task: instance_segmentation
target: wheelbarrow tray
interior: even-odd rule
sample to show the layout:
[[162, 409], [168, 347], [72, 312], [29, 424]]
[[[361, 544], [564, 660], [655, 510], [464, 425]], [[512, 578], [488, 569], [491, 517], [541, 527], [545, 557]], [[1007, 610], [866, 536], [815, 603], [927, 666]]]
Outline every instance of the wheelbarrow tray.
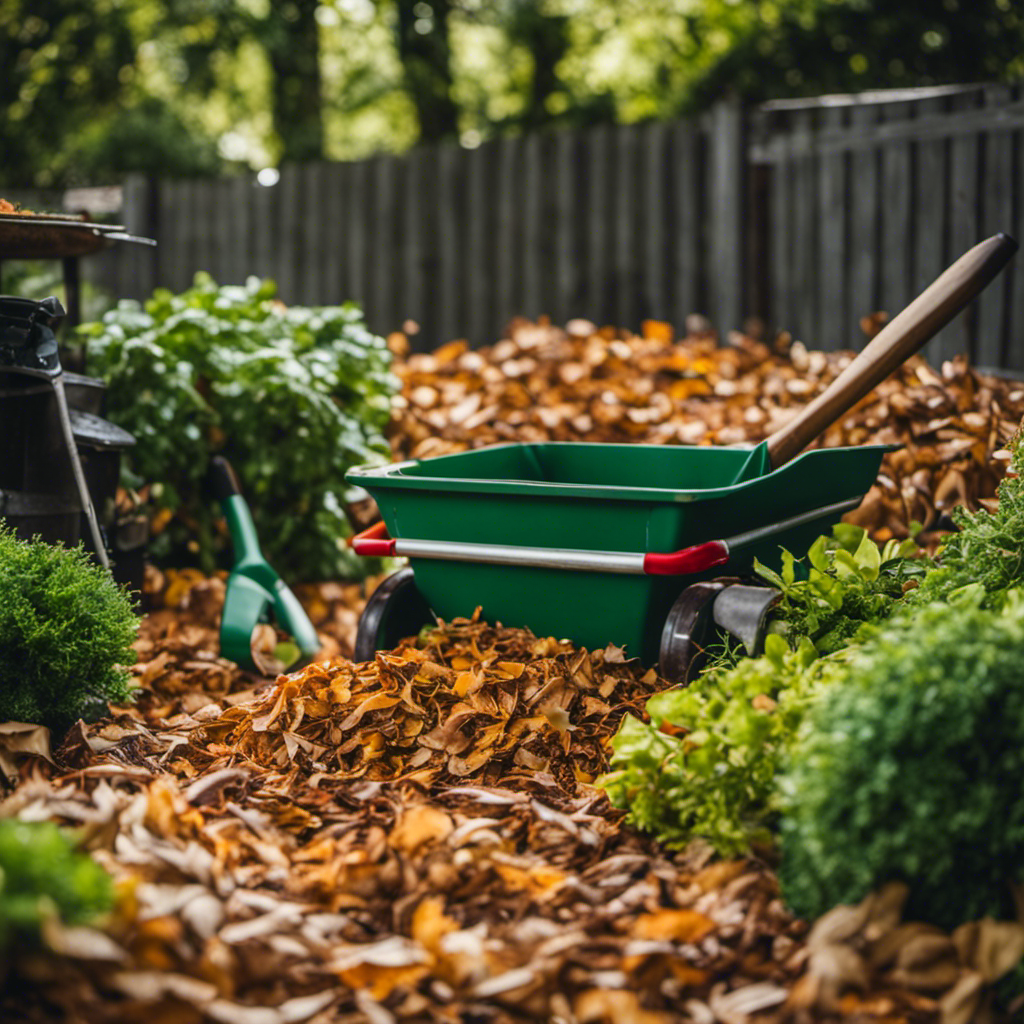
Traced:
[[[777, 470], [733, 484], [750, 451], [732, 448], [551, 442], [501, 445], [446, 456], [350, 470], [347, 479], [371, 492], [392, 538], [611, 552], [667, 552], [737, 534], [825, 506], [862, 497], [874, 481], [888, 445], [809, 450]], [[441, 619], [471, 615], [478, 605], [487, 621], [531, 628], [537, 635], [563, 637], [593, 649], [613, 642], [648, 663], [656, 662], [662, 626], [673, 602], [684, 587], [705, 577], [748, 572], [754, 558], [777, 568], [783, 546], [799, 556], [840, 517], [834, 511], [770, 535], [715, 570], [687, 576], [627, 575], [598, 571], [411, 558], [418, 589]]]

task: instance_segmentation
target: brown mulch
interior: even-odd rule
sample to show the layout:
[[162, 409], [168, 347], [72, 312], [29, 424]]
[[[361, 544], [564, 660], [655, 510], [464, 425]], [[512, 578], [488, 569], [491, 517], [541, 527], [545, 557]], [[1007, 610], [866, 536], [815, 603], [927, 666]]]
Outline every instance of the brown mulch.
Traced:
[[968, 1024], [987, 997], [993, 950], [1013, 949], [1015, 940], [990, 922], [949, 938], [925, 926], [900, 926], [901, 891], [889, 891], [824, 917], [811, 932], [784, 909], [770, 864], [756, 859], [720, 863], [699, 843], [675, 852], [631, 831], [591, 780], [608, 766], [609, 741], [624, 713], [640, 714], [646, 697], [667, 684], [613, 647], [591, 653], [519, 630], [459, 619], [360, 666], [336, 657], [271, 681], [232, 671], [204, 641], [196, 609], [215, 607], [216, 581], [206, 581], [175, 615], [151, 615], [140, 641], [140, 701], [94, 725], [76, 725], [49, 762], [29, 745], [10, 755], [22, 776], [0, 813], [78, 826], [85, 845], [118, 881], [119, 909], [101, 928], [49, 928], [47, 953], [21, 953], [0, 1012], [4, 1021], [315, 1023], [564, 1021], [568, 1024], [857, 1020]]
[[[257, 635], [254, 650], [264, 674], [247, 673], [218, 655], [217, 627], [225, 581], [187, 571], [150, 573], [136, 666], [139, 700], [92, 725], [80, 723], [50, 752], [44, 730], [28, 727], [0, 735], [0, 772], [13, 775], [0, 814], [68, 824], [117, 881], [117, 911], [94, 928], [47, 927], [45, 950], [18, 949], [0, 996], [0, 1019], [11, 1022], [317, 1024], [461, 1024], [550, 1021], [560, 1024], [800, 1024], [829, 1021], [964, 1024], [988, 1021], [991, 984], [1024, 950], [1024, 927], [1010, 922], [977, 922], [950, 935], [900, 919], [905, 890], [896, 885], [808, 925], [785, 911], [768, 855], [722, 863], [701, 843], [671, 851], [630, 829], [593, 782], [604, 771], [617, 724], [669, 684], [613, 647], [590, 652], [521, 630], [458, 619], [359, 666], [350, 662], [358, 615], [375, 581], [296, 587], [324, 644], [313, 664], [273, 679], [274, 630]], [[697, 320], [679, 342], [662, 323], [634, 335], [574, 320], [564, 329], [519, 321], [498, 345], [472, 353], [459, 343], [399, 361], [404, 393], [392, 428], [397, 457], [424, 457], [506, 440], [593, 440], [691, 444], [756, 442], [782, 424], [841, 371], [849, 354], [811, 352], [785, 338], [773, 347], [737, 334], [723, 347]], [[941, 527], [941, 513], [959, 501], [974, 507], [990, 499], [1004, 468], [1001, 451], [1024, 414], [1024, 386], [979, 376], [958, 360], [935, 370], [914, 359], [825, 435], [825, 445], [902, 441], [855, 518], [882, 540], [905, 535], [911, 521]]]

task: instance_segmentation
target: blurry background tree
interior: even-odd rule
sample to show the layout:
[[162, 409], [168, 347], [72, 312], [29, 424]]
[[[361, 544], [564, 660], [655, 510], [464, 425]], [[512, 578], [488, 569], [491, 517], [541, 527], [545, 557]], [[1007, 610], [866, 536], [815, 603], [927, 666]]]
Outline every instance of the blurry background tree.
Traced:
[[1024, 73], [1024, 14], [1019, 0], [821, 0], [760, 0], [736, 4], [726, 0], [704, 0], [696, 12], [686, 17], [689, 35], [704, 58], [702, 71], [693, 81], [688, 104], [700, 106], [727, 89], [755, 101], [774, 97], [1018, 78]]
[[1024, 16], [1017, 0], [716, 0], [0, 0], [0, 186], [43, 186], [112, 180], [129, 171], [190, 174], [316, 158], [348, 159], [456, 137], [467, 147], [500, 133], [573, 125], [665, 118], [701, 108], [726, 92], [753, 100], [837, 91], [1019, 78], [1024, 72]]
[[140, 81], [138, 51], [152, 14], [146, 3], [125, 0], [0, 0], [0, 174], [4, 183], [48, 186], [68, 181], [79, 169], [84, 176], [160, 167], [172, 172], [211, 170], [217, 163], [216, 149], [212, 142], [188, 123], [186, 110], [147, 91]]

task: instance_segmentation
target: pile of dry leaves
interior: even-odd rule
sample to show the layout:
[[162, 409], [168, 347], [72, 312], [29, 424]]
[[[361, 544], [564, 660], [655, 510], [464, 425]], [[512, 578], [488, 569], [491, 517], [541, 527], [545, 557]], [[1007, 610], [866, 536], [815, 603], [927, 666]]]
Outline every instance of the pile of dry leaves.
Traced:
[[[430, 354], [412, 354], [396, 365], [404, 386], [390, 437], [397, 459], [426, 457], [507, 441], [587, 441], [686, 444], [757, 443], [785, 423], [834, 379], [853, 357], [849, 352], [816, 353], [784, 336], [771, 346], [737, 333], [722, 347], [699, 318], [691, 318], [691, 333], [676, 340], [669, 324], [647, 322], [641, 336], [575, 319], [563, 329], [545, 323], [513, 322], [507, 337], [490, 347], [470, 351], [463, 342], [453, 342]], [[881, 478], [851, 520], [870, 528], [878, 541], [906, 535], [910, 522], [936, 526], [942, 512], [960, 501], [972, 507], [993, 496], [1003, 465], [992, 455], [1003, 448], [1024, 416], [1024, 385], [977, 374], [960, 358], [935, 369], [916, 356], [827, 432], [821, 443], [828, 446], [899, 442], [906, 448], [886, 458]], [[401, 352], [405, 339], [398, 335], [391, 343]]]
[[521, 631], [460, 619], [360, 666], [338, 658], [271, 681], [231, 674], [196, 633], [198, 609], [216, 597], [216, 585], [201, 584], [179, 631], [168, 622], [140, 642], [142, 700], [96, 725], [77, 725], [50, 762], [28, 743], [9, 757], [22, 776], [0, 813], [78, 826], [92, 855], [116, 878], [121, 897], [117, 914], [101, 929], [50, 927], [48, 953], [22, 953], [0, 1009], [4, 1021], [291, 1024], [550, 1021], [568, 1024], [650, 1024], [826, 1021], [848, 1016], [867, 1021], [964, 1023], [981, 1018], [989, 984], [1024, 938], [1021, 926], [984, 924], [950, 938], [925, 927], [900, 925], [900, 894], [890, 892], [826, 917], [810, 932], [783, 908], [770, 866], [757, 861], [715, 862], [703, 846], [672, 852], [632, 832], [589, 781], [606, 767], [610, 739], [624, 713], [639, 713], [647, 696], [667, 684], [613, 647], [590, 653]]
[[[0, 1020], [15, 1022], [198, 1024], [478, 1024], [544, 1021], [560, 1024], [802, 1024], [849, 1019], [890, 1024], [989, 1022], [992, 984], [1024, 953], [1024, 924], [985, 921], [950, 934], [900, 920], [905, 891], [896, 885], [808, 925], [792, 918], [781, 902], [771, 864], [758, 860], [717, 862], [700, 843], [675, 852], [631, 831], [592, 782], [607, 768], [611, 740], [624, 714], [642, 715], [646, 699], [669, 684], [613, 647], [591, 652], [522, 631], [457, 619], [360, 665], [349, 662], [359, 609], [375, 583], [310, 585], [299, 592], [325, 644], [316, 662], [273, 682], [218, 657], [217, 623], [224, 598], [224, 579], [154, 570], [146, 581], [149, 609], [137, 646], [139, 700], [96, 724], [79, 723], [51, 753], [43, 729], [13, 726], [0, 731], [0, 771], [10, 780], [0, 814], [70, 824], [118, 883], [117, 911], [92, 929], [47, 925], [44, 949], [17, 951], [0, 998]], [[429, 456], [505, 440], [589, 440], [703, 444], [757, 442], [783, 423], [840, 372], [850, 356], [809, 352], [784, 338], [774, 349], [737, 334], [723, 347], [699, 324], [677, 343], [666, 324], [648, 324], [640, 337], [575, 320], [564, 329], [520, 321], [497, 346], [471, 353], [459, 342], [400, 364], [405, 387], [392, 434], [397, 457]], [[990, 498], [1003, 468], [994, 460], [1024, 415], [1024, 387], [978, 376], [958, 361], [934, 370], [914, 359], [826, 434], [825, 445], [902, 442], [856, 517], [880, 539], [905, 533], [911, 519], [933, 525], [951, 504]], [[271, 674], [272, 629], [256, 663]]]

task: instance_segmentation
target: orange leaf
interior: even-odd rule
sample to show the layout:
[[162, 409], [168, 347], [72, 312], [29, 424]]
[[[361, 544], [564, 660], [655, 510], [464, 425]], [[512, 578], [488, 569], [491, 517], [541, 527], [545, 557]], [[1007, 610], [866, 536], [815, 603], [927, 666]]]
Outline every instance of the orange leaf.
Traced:
[[640, 915], [635, 921], [633, 933], [636, 938], [685, 942], [698, 942], [712, 932], [715, 927], [714, 922], [698, 912], [686, 909], [678, 910], [663, 909], [651, 914]]
[[401, 817], [389, 836], [390, 845], [409, 854], [413, 853], [426, 843], [443, 841], [454, 829], [453, 821], [446, 813], [435, 807], [425, 804], [420, 804], [409, 808]]

